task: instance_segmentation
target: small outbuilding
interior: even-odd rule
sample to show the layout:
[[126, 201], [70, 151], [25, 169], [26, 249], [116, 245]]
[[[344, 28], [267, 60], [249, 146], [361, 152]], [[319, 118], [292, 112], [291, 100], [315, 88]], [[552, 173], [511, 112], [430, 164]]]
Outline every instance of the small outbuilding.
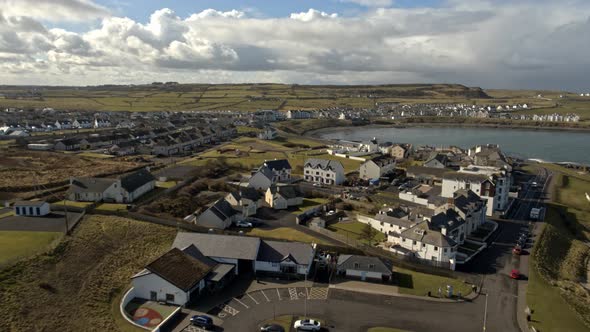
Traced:
[[50, 204], [44, 201], [19, 201], [14, 204], [14, 211], [15, 215], [20, 216], [47, 216], [50, 212]]

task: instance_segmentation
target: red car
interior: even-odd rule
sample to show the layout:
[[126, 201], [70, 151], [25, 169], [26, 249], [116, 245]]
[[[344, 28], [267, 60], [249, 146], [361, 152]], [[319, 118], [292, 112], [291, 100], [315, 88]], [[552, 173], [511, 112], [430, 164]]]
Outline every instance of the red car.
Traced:
[[519, 270], [515, 269], [513, 269], [510, 274], [510, 278], [518, 280], [521, 276]]
[[520, 246], [515, 246], [512, 251], [513, 254], [516, 255], [520, 255], [522, 254], [522, 250]]

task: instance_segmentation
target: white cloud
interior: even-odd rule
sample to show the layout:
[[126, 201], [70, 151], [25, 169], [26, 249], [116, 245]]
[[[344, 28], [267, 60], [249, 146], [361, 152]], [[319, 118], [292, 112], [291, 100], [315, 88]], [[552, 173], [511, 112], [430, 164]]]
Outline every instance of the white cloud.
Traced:
[[97, 4], [90, 0], [0, 0], [0, 9], [6, 16], [24, 16], [34, 18], [45, 21], [82, 21], [105, 17], [109, 15], [109, 9]]
[[314, 9], [309, 9], [307, 12], [293, 13], [290, 16], [291, 19], [299, 20], [304, 22], [308, 22], [317, 19], [332, 18], [336, 18], [339, 16], [335, 13], [329, 14], [325, 12], [316, 10]]
[[[110, 15], [102, 19], [98, 27], [87, 32], [77, 33], [55, 28], [49, 30], [35, 18], [0, 14], [0, 72], [5, 83], [68, 84], [140, 83], [155, 80], [173, 80], [187, 82], [242, 82], [267, 81], [305, 83], [365, 83], [452, 82], [489, 87], [548, 88], [587, 87], [590, 47], [590, 8], [572, 3], [568, 6], [545, 1], [535, 2], [523, 0], [515, 4], [506, 1], [499, 4], [480, 0], [471, 7], [468, 0], [455, 0], [442, 8], [379, 8], [351, 17], [328, 13], [312, 9], [280, 18], [251, 17], [237, 10], [224, 12], [209, 9], [184, 18], [167, 8], [155, 11], [145, 23]], [[545, 19], [550, 12], [552, 20]]]
[[362, 6], [371, 7], [389, 7], [393, 5], [393, 0], [340, 0], [340, 2], [349, 3], [354, 3]]

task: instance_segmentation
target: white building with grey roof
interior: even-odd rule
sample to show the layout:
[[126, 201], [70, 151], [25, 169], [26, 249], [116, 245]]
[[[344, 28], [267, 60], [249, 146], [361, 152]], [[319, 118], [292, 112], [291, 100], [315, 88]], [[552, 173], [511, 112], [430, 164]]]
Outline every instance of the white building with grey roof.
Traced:
[[343, 166], [339, 161], [322, 159], [311, 158], [306, 160], [304, 164], [304, 180], [310, 182], [329, 185], [339, 185], [343, 183], [345, 179], [345, 175]]

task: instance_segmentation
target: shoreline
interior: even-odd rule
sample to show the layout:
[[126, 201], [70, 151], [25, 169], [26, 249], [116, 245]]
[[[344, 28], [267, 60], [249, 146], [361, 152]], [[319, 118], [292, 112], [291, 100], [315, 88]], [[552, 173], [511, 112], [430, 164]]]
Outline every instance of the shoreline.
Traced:
[[540, 131], [553, 131], [576, 132], [585, 132], [590, 133], [590, 127], [586, 128], [560, 127], [545, 127], [509, 124], [511, 125], [487, 124], [443, 123], [411, 123], [397, 124], [394, 123], [390, 124], [370, 124], [354, 126], [350, 125], [346, 126], [334, 126], [304, 131], [301, 135], [318, 139], [324, 139], [318, 135], [344, 130], [347, 130], [357, 128], [396, 128], [400, 129], [407, 128], [441, 128], [445, 127], [468, 128], [479, 128], [500, 129], [511, 130], [515, 129], [519, 130]]

